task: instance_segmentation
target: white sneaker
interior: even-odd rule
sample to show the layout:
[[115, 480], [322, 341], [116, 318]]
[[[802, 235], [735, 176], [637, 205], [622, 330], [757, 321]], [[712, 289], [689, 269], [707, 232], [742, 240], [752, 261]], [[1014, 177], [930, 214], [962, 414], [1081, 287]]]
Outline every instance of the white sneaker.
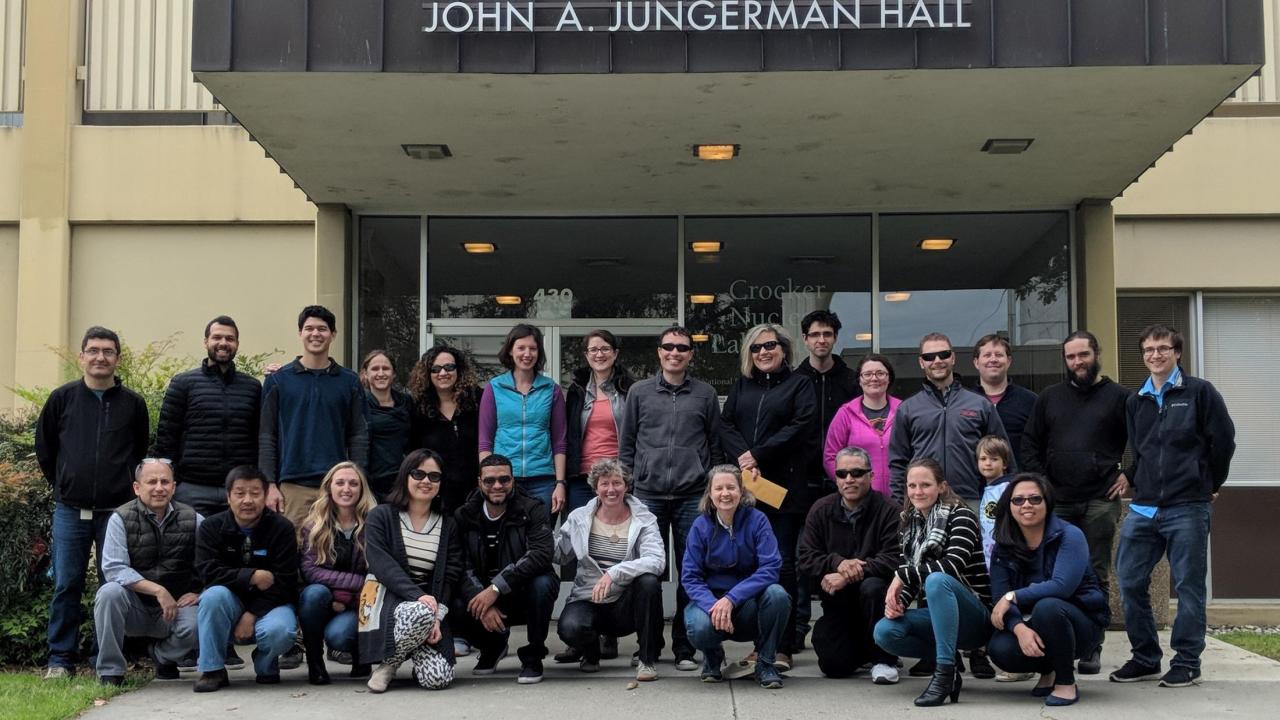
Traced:
[[385, 692], [394, 678], [398, 669], [398, 665], [393, 665], [386, 663], [380, 663], [372, 672], [367, 684], [369, 691], [376, 694]]
[[460, 638], [455, 638], [453, 642], [455, 655], [457, 657], [465, 657], [471, 654], [473, 649], [471, 645], [467, 640]]
[[1029, 680], [1034, 677], [1034, 673], [1012, 673], [1004, 671], [999, 671], [995, 677], [995, 681], [1004, 683], [1009, 682], [1021, 682]]
[[876, 663], [871, 670], [871, 676], [873, 684], [882, 685], [898, 684], [899, 678], [899, 670], [893, 665], [882, 663]]
[[649, 682], [658, 680], [658, 674], [656, 668], [651, 665], [642, 662], [637, 665], [636, 680], [640, 682]]

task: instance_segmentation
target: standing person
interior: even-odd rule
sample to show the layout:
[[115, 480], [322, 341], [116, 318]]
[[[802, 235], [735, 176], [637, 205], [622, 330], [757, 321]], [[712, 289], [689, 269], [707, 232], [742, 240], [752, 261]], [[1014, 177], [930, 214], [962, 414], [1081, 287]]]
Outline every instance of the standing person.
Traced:
[[723, 666], [725, 658], [722, 644], [725, 639], [754, 642], [754, 665], [745, 668], [766, 689], [780, 689], [784, 684], [775, 660], [791, 611], [789, 594], [777, 583], [782, 561], [768, 518], [754, 507], [754, 497], [744, 488], [740, 469], [726, 464], [709, 469], [705, 493], [700, 503], [700, 513], [688, 537], [681, 581], [688, 590], [691, 601], [685, 612], [690, 641], [704, 653], [701, 681], [715, 683], [724, 680]]
[[528, 495], [543, 502], [553, 516], [558, 514], [566, 501], [566, 416], [564, 395], [556, 382], [542, 374], [546, 361], [542, 331], [535, 326], [520, 323], [509, 331], [499, 352], [499, 359], [508, 372], [491, 379], [485, 386], [480, 408], [479, 425], [479, 460], [496, 453], [512, 459], [516, 480]]
[[404, 460], [386, 502], [371, 511], [367, 522], [366, 545], [369, 569], [385, 592], [379, 601], [361, 605], [359, 641], [360, 657], [379, 663], [366, 684], [372, 694], [385, 692], [406, 658], [412, 660], [415, 679], [421, 687], [432, 690], [446, 689], [453, 681], [455, 660], [450, 622], [444, 621], [464, 566], [456, 522], [444, 511], [440, 491], [444, 476], [439, 455], [430, 449], [415, 449]]
[[742, 471], [752, 471], [788, 490], [780, 508], [765, 507], [782, 559], [779, 583], [792, 597], [792, 608], [776, 663], [783, 672], [789, 670], [795, 648], [796, 604], [800, 601], [795, 562], [795, 551], [809, 505], [808, 478], [811, 459], [818, 453], [814, 394], [807, 378], [790, 370], [791, 339], [782, 327], [771, 324], [760, 324], [747, 331], [741, 345], [741, 375], [730, 388], [721, 416], [721, 441], [727, 455], [734, 458]]
[[491, 675], [506, 652], [509, 625], [527, 624], [527, 644], [516, 651], [522, 666], [517, 682], [524, 685], [541, 682], [551, 615], [559, 587], [559, 578], [552, 572], [553, 540], [547, 506], [518, 489], [511, 459], [492, 453], [480, 461], [479, 489], [455, 515], [465, 560], [458, 596], [450, 610], [454, 629], [479, 650], [479, 658], [472, 672], [476, 675]]
[[410, 448], [411, 432], [416, 421], [413, 399], [405, 392], [394, 387], [396, 372], [387, 351], [376, 349], [366, 354], [360, 366], [359, 378], [364, 390], [363, 406], [368, 434], [368, 469], [369, 485], [377, 497], [384, 497], [393, 485], [404, 457]]
[[[1121, 467], [1128, 437], [1125, 421], [1125, 408], [1132, 391], [1101, 375], [1100, 350], [1096, 336], [1082, 329], [1069, 335], [1062, 345], [1066, 374], [1065, 380], [1046, 389], [1037, 400], [1023, 435], [1021, 465], [1025, 470], [1046, 475], [1055, 492], [1054, 514], [1080, 528], [1088, 542], [1093, 571], [1105, 588], [1110, 582], [1113, 544], [1121, 509], [1120, 499], [1129, 489], [1129, 476]], [[1079, 674], [1097, 674], [1101, 669], [1101, 644], [1079, 664]]]
[[369, 663], [357, 654], [357, 603], [367, 570], [365, 543], [367, 517], [376, 504], [365, 477], [359, 467], [349, 461], [337, 464], [326, 474], [321, 483], [321, 496], [313, 503], [301, 530], [301, 568], [305, 585], [299, 597], [298, 614], [304, 637], [309, 684], [326, 686], [330, 680], [325, 664], [325, 643], [332, 653], [345, 653], [350, 657], [351, 677], [366, 677], [369, 673]]
[[365, 399], [357, 375], [330, 357], [329, 349], [337, 333], [336, 318], [327, 308], [313, 305], [305, 307], [297, 317], [303, 353], [264, 380], [259, 435], [259, 465], [269, 480], [268, 507], [284, 514], [295, 526], [305, 520], [311, 504], [320, 494], [319, 485], [325, 473], [338, 462], [349, 460], [364, 468], [368, 459], [368, 431], [364, 413]]
[[140, 463], [149, 445], [149, 416], [144, 398], [124, 386], [114, 374], [120, 360], [119, 335], [104, 327], [92, 326], [83, 335], [79, 357], [84, 376], [54, 389], [42, 408], [35, 429], [35, 453], [43, 474], [53, 489], [52, 547], [54, 588], [49, 610], [48, 641], [49, 652], [45, 680], [66, 678], [74, 674], [78, 653], [81, 604], [91, 547], [95, 547], [100, 578], [105, 532], [115, 509], [130, 499], [134, 468]]
[[417, 448], [428, 448], [440, 455], [443, 475], [441, 494], [444, 512], [450, 515], [465, 503], [466, 498], [475, 488], [475, 479], [478, 475], [478, 454], [479, 408], [481, 392], [470, 358], [461, 350], [447, 345], [436, 345], [425, 353], [410, 372], [409, 391], [414, 399], [419, 420], [412, 444]]
[[[990, 580], [982, 552], [978, 520], [967, 504], [950, 490], [939, 464], [930, 458], [922, 458], [909, 463], [906, 490], [908, 503], [901, 516], [901, 560], [885, 597], [885, 617], [877, 623], [874, 635], [877, 644], [889, 652], [923, 659], [932, 656], [934, 671], [927, 688], [913, 701], [917, 707], [940, 706], [949, 698], [956, 703], [962, 686], [958, 650], [984, 647], [990, 636]], [[908, 610], [912, 600], [924, 598], [928, 605]]]
[[200, 597], [198, 616], [199, 650], [198, 668], [201, 674], [192, 688], [196, 692], [214, 692], [230, 684], [223, 657], [228, 639], [254, 643], [253, 662], [258, 684], [279, 684], [279, 657], [293, 646], [298, 629], [294, 608], [299, 588], [299, 561], [296, 530], [288, 519], [266, 507], [269, 482], [262, 470], [244, 465], [229, 472], [226, 482], [229, 509], [205, 519], [197, 533], [196, 572], [205, 589]]
[[1207, 554], [1212, 502], [1226, 480], [1235, 448], [1235, 427], [1220, 393], [1207, 381], [1184, 374], [1180, 366], [1184, 337], [1172, 327], [1156, 324], [1144, 329], [1138, 342], [1150, 376], [1139, 392], [1126, 401], [1126, 424], [1134, 456], [1133, 499], [1122, 528], [1116, 567], [1132, 658], [1109, 676], [1113, 682], [1130, 682], [1154, 678], [1160, 673], [1162, 656], [1149, 595], [1150, 574], [1162, 556], [1167, 556], [1173, 583], [1179, 600], [1170, 643], [1175, 655], [1160, 682], [1161, 687], [1185, 687], [1200, 682], [1200, 656], [1205, 646]]
[[878, 685], [898, 683], [897, 658], [874, 643], [873, 627], [884, 614], [885, 595], [900, 558], [899, 511], [884, 496], [871, 490], [875, 478], [868, 452], [858, 447], [845, 447], [836, 454], [836, 493], [817, 500], [808, 514], [798, 550], [798, 564], [803, 572], [819, 580], [823, 612], [815, 627], [813, 641], [821, 672], [828, 677], [849, 677], [866, 663], [872, 663], [871, 678]]
[[608, 330], [596, 329], [586, 336], [586, 366], [576, 369], [566, 395], [567, 449], [567, 511], [571, 512], [583, 506], [595, 496], [587, 481], [589, 472], [596, 461], [605, 458], [617, 458], [619, 449], [619, 429], [624, 411], [626, 396], [634, 380], [624, 366], [617, 363], [619, 345], [616, 336]]
[[675, 613], [672, 619], [672, 645], [676, 669], [684, 671], [696, 670], [695, 650], [688, 639], [684, 619], [689, 597], [680, 581], [686, 539], [699, 513], [698, 508], [705, 486], [704, 474], [712, 465], [722, 460], [719, 439], [720, 407], [716, 391], [708, 384], [691, 376], [687, 371], [694, 353], [690, 332], [681, 326], [672, 326], [663, 330], [658, 339], [657, 354], [661, 370], [659, 374], [636, 383], [628, 393], [619, 438], [619, 460], [634, 472], [633, 492], [657, 518], [661, 536], [673, 554], [675, 565], [672, 575], [677, 584]]
[[602, 654], [599, 649], [602, 633], [614, 638], [636, 632], [639, 648], [636, 680], [653, 681], [659, 677], [655, 668], [662, 631], [662, 601], [660, 577], [666, 566], [667, 556], [655, 515], [629, 493], [631, 478], [629, 470], [615, 458], [602, 458], [592, 465], [587, 479], [597, 496], [571, 513], [556, 533], [554, 561], [563, 566], [572, 562], [576, 570], [570, 595], [556, 627], [562, 640], [579, 654], [582, 672], [597, 672]]
[[979, 390], [996, 407], [1015, 458], [1020, 456], [1023, 433], [1037, 398], [1035, 392], [1011, 382], [1008, 376], [1013, 360], [1011, 343], [1006, 337], [998, 334], [988, 334], [979, 339], [975, 344], [973, 352], [973, 363], [979, 377]]
[[996, 506], [996, 544], [991, 563], [992, 595], [999, 598], [991, 613], [991, 621], [996, 631], [990, 642], [991, 655], [1001, 667], [1020, 673], [1040, 672], [1041, 678], [1031, 695], [1043, 698], [1046, 706], [1073, 705], [1079, 698], [1073, 665], [1076, 659], [1086, 657], [1098, 643], [1110, 620], [1109, 600], [1089, 565], [1089, 549], [1082, 530], [1054, 515], [1052, 486], [1041, 476], [1023, 472], [1007, 484]]
[[870, 456], [873, 476], [872, 490], [891, 498], [889, 458], [888, 448], [897, 411], [902, 401], [887, 394], [895, 379], [894, 368], [887, 357], [875, 353], [864, 356], [857, 364], [856, 372], [862, 393], [841, 407], [832, 421], [825, 437], [824, 456], [825, 469], [829, 476], [835, 477], [837, 452], [846, 447], [858, 447]]
[[121, 686], [127, 666], [123, 648], [125, 637], [145, 637], [151, 640], [156, 680], [178, 680], [178, 663], [197, 648], [196, 619], [200, 586], [194, 573], [196, 532], [202, 517], [190, 506], [173, 501], [175, 481], [169, 461], [146, 457], [136, 469], [133, 488], [136, 498], [118, 508], [108, 522], [103, 548], [102, 581], [94, 601], [95, 632], [99, 649], [96, 668], [101, 683]]

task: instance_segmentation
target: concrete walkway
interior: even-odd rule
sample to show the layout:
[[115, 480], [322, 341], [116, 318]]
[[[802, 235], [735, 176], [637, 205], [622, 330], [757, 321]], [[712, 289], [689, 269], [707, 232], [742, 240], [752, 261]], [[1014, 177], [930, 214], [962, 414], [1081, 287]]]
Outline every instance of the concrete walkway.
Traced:
[[[456, 720], [629, 720], [633, 719], [746, 720], [885, 718], [905, 717], [972, 718], [1104, 717], [1108, 720], [1147, 718], [1273, 717], [1280, 700], [1280, 664], [1210, 638], [1205, 652], [1203, 685], [1182, 689], [1164, 689], [1152, 681], [1126, 685], [1107, 682], [1107, 674], [1126, 658], [1124, 634], [1109, 632], [1101, 675], [1081, 678], [1081, 703], [1067, 708], [1047, 708], [1029, 694], [1031, 682], [1005, 684], [966, 678], [959, 705], [919, 709], [910, 702], [924, 687], [925, 679], [904, 678], [897, 686], [874, 686], [865, 675], [841, 681], [821, 678], [812, 651], [799, 654], [783, 690], [766, 691], [746, 679], [708, 686], [699, 682], [696, 672], [679, 672], [666, 660], [659, 665], [660, 680], [629, 689], [633, 674], [627, 659], [634, 646], [623, 640], [621, 658], [603, 663], [600, 674], [581, 674], [575, 665], [554, 665], [548, 657], [544, 682], [524, 687], [514, 681], [520, 665], [514, 657], [503, 660], [496, 675], [478, 679], [469, 675], [475, 656], [460, 659], [458, 681], [447, 691], [431, 693], [412, 685], [408, 665], [401, 668], [397, 681], [384, 696], [370, 695], [363, 682], [345, 678], [345, 668], [330, 665], [335, 683], [324, 688], [307, 685], [305, 668], [284, 672], [284, 682], [277, 686], [255, 686], [251, 669], [231, 673], [233, 685], [216, 693], [194, 694], [187, 676], [180, 682], [155, 682], [86, 713], [87, 720], [338, 720], [371, 720], [375, 718], [426, 718]], [[727, 644], [730, 659], [744, 655], [747, 646]], [[513, 635], [512, 650], [521, 639]]]

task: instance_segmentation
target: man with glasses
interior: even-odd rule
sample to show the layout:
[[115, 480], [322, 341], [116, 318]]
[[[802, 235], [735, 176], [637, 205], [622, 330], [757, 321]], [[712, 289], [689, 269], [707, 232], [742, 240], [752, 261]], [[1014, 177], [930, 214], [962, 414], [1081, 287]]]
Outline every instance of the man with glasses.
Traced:
[[899, 521], [900, 510], [880, 493], [871, 491], [873, 475], [870, 456], [861, 448], [847, 446], [836, 453], [836, 493], [817, 500], [807, 516], [798, 551], [798, 566], [803, 573], [818, 580], [823, 612], [814, 629], [813, 644], [821, 672], [831, 678], [849, 677], [867, 663], [872, 664], [871, 679], [876, 684], [892, 684], [898, 682], [897, 658], [873, 643], [874, 624], [883, 617], [887, 588], [900, 560]]
[[79, 358], [84, 376], [55, 389], [42, 407], [35, 430], [35, 452], [43, 474], [52, 487], [55, 504], [52, 525], [52, 550], [54, 589], [49, 610], [48, 640], [49, 654], [45, 680], [72, 676], [78, 656], [81, 604], [91, 547], [96, 544], [99, 578], [107, 525], [116, 508], [130, 500], [133, 471], [148, 449], [150, 428], [147, 406], [142, 396], [125, 387], [114, 374], [120, 360], [120, 339], [114, 331], [95, 325], [84, 333]]
[[552, 569], [553, 539], [547, 505], [517, 489], [511, 461], [503, 455], [491, 454], [480, 461], [479, 489], [454, 514], [465, 560], [459, 591], [451, 607], [449, 617], [456, 637], [461, 636], [480, 651], [472, 673], [476, 675], [491, 675], [506, 652], [510, 625], [527, 625], [527, 644], [517, 650], [522, 667], [517, 679], [518, 684], [541, 683], [551, 615], [560, 584]]
[[[1126, 404], [1126, 426], [1134, 457], [1132, 476], [1133, 500], [1122, 528], [1116, 566], [1126, 628], [1133, 657], [1109, 676], [1113, 682], [1132, 682], [1159, 677], [1161, 687], [1184, 687], [1199, 683], [1206, 630], [1206, 583], [1211, 504], [1226, 480], [1236, 446], [1234, 425], [1221, 394], [1207, 381], [1184, 374], [1180, 366], [1184, 337], [1172, 327], [1158, 324], [1144, 329], [1138, 342], [1150, 376], [1138, 393], [1129, 397]], [[1149, 594], [1151, 571], [1166, 554], [1178, 604], [1169, 644], [1175, 653], [1168, 671], [1160, 676], [1162, 656]]]
[[178, 680], [180, 662], [197, 648], [197, 604], [201, 587], [194, 572], [197, 528], [203, 518], [190, 506], [174, 500], [175, 482], [172, 464], [166, 458], [146, 458], [136, 468], [132, 488], [136, 498], [120, 506], [109, 518], [104, 542], [101, 583], [94, 602], [95, 632], [99, 649], [96, 666], [101, 683], [121, 686], [127, 666], [123, 648], [125, 637], [146, 637], [153, 641], [151, 652], [157, 680]]
[[[690, 331], [678, 325], [664, 329], [659, 338], [657, 351], [661, 372], [632, 386], [626, 400], [619, 438], [619, 460], [633, 472], [633, 492], [658, 519], [660, 533], [669, 550], [674, 550], [673, 576], [678, 582], [685, 549], [685, 541], [698, 515], [698, 505], [705, 487], [705, 473], [710, 467], [723, 461], [718, 439], [720, 408], [716, 391], [708, 384], [689, 375], [688, 367], [694, 355]], [[683, 587], [677, 586], [675, 615], [672, 621], [672, 646], [677, 669], [687, 671], [698, 670], [694, 646], [688, 641], [683, 612], [689, 601]]]

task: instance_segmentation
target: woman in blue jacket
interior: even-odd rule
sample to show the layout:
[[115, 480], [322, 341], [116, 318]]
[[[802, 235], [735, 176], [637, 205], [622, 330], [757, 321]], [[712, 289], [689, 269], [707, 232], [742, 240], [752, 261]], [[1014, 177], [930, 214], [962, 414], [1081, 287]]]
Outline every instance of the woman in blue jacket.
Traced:
[[1031, 694], [1045, 698], [1046, 706], [1072, 705], [1080, 698], [1074, 675], [1074, 660], [1088, 656], [1099, 643], [1110, 620], [1108, 600], [1092, 569], [1087, 541], [1081, 529], [1055, 516], [1052, 489], [1043, 476], [1027, 472], [1014, 477], [996, 505], [995, 545], [991, 565], [992, 596], [999, 598], [990, 616], [996, 631], [989, 644], [990, 658], [1008, 672], [1038, 672], [1042, 676]]
[[704, 662], [701, 678], [705, 682], [723, 681], [723, 640], [754, 641], [757, 655], [753, 676], [762, 687], [773, 689], [782, 688], [782, 679], [774, 663], [791, 608], [790, 595], [777, 583], [782, 561], [768, 518], [753, 507], [754, 497], [744, 488], [740, 470], [732, 465], [717, 465], [708, 472], [708, 484], [699, 506], [700, 514], [692, 526], [686, 544], [681, 580], [691, 601], [684, 613], [690, 643], [703, 652]]

